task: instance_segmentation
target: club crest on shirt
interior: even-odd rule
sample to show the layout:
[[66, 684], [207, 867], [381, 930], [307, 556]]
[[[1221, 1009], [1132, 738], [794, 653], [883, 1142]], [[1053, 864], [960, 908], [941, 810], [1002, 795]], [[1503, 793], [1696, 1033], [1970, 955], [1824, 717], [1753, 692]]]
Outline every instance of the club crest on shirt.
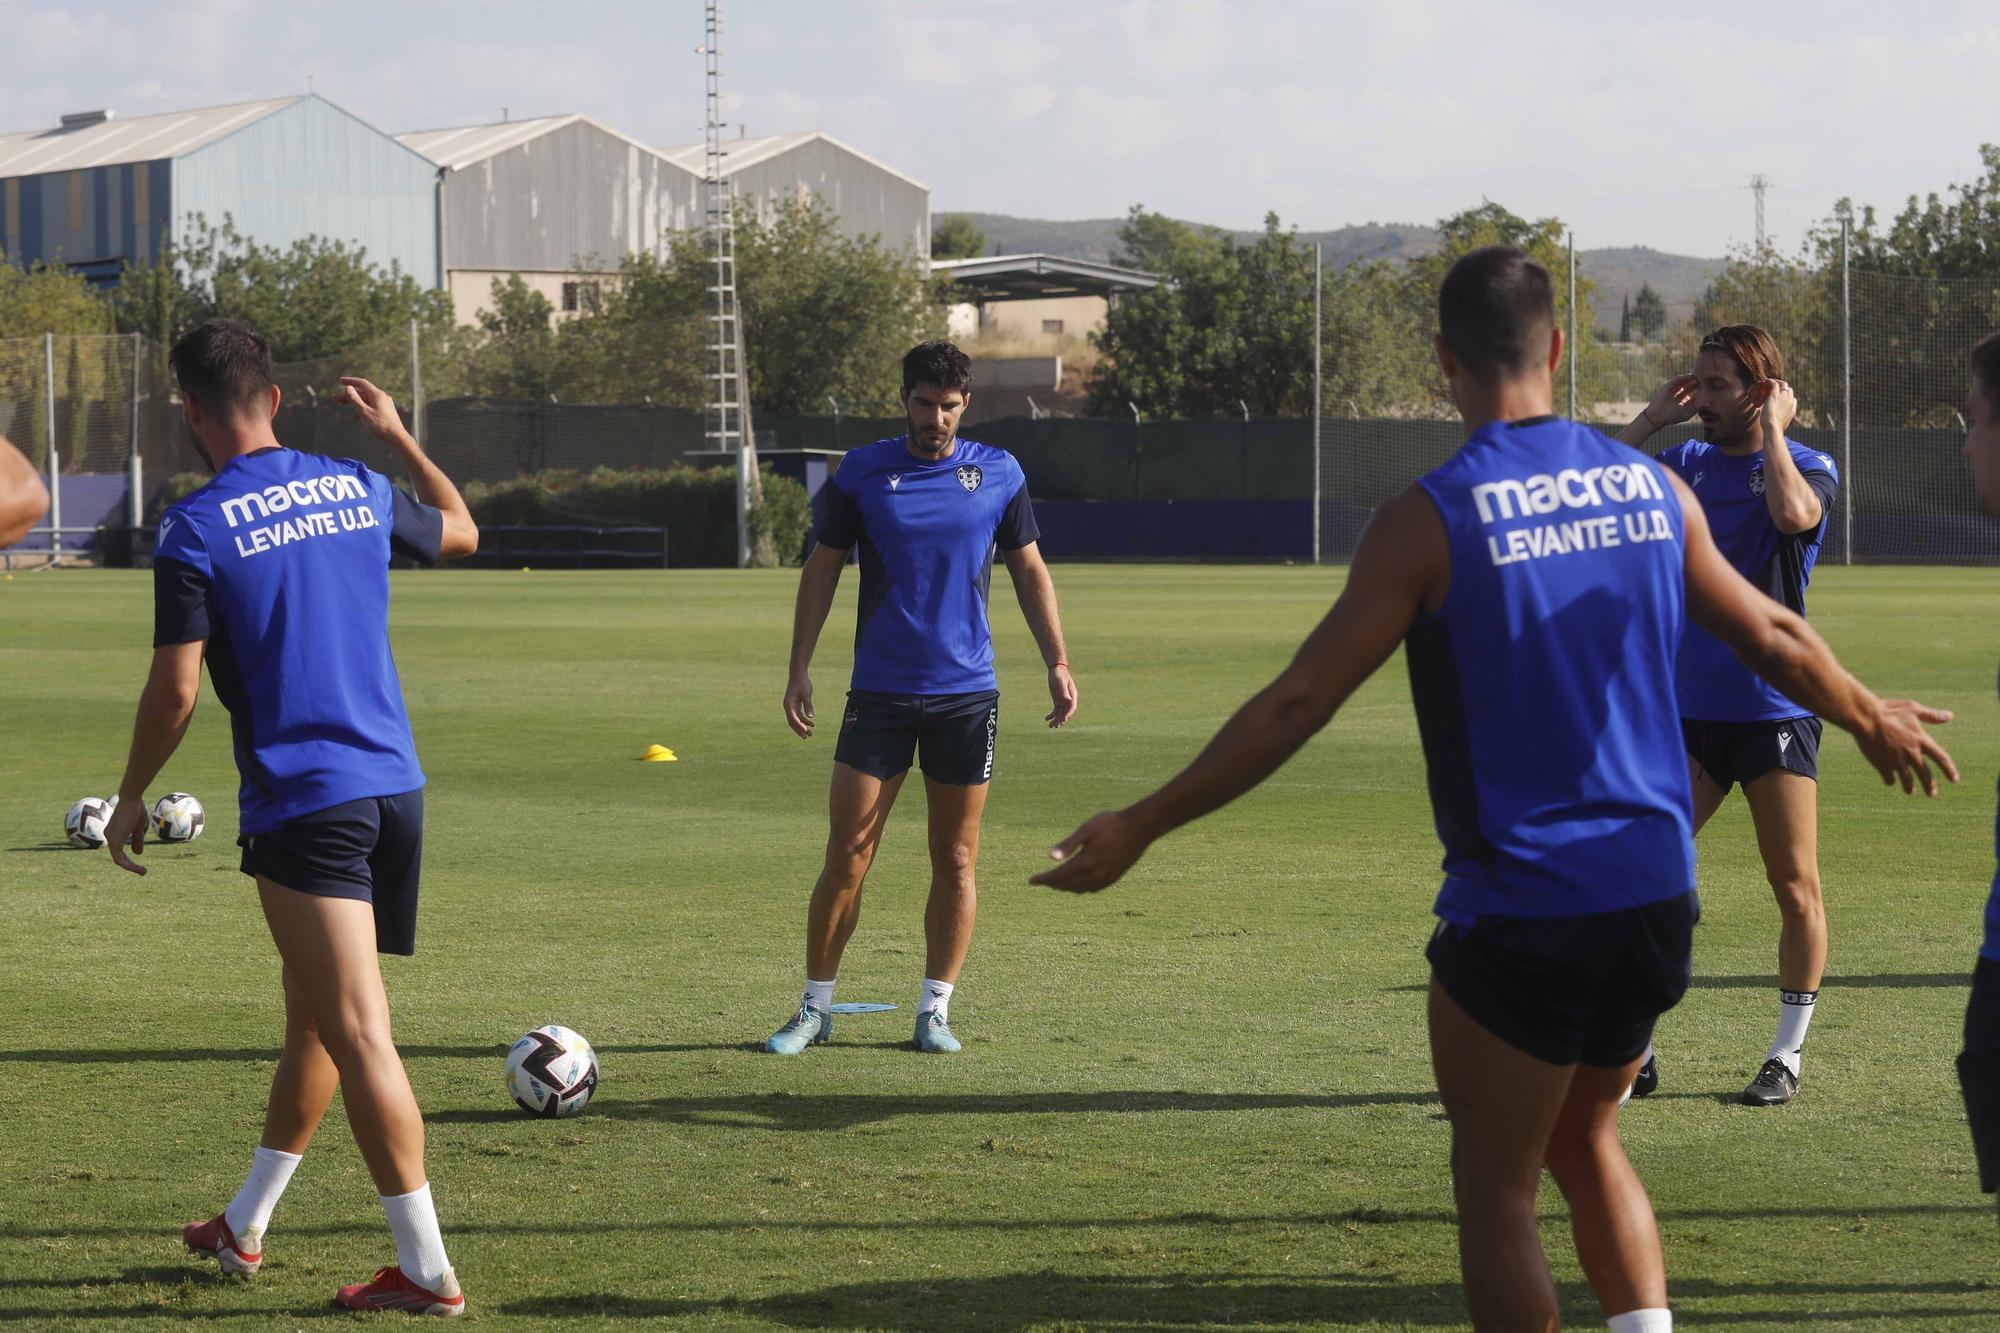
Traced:
[[1751, 495], [1762, 496], [1765, 488], [1763, 471], [1759, 469], [1749, 473], [1748, 484]]
[[975, 464], [963, 464], [956, 469], [956, 476], [959, 483], [968, 493], [977, 491], [982, 483], [983, 475], [979, 466]]

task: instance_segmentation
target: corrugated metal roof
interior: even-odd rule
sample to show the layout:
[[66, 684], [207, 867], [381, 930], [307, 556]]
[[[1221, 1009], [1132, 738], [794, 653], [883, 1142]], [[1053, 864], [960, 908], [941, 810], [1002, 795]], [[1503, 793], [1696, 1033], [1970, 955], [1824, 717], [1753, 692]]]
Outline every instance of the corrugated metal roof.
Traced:
[[0, 178], [182, 157], [301, 100], [298, 96], [124, 119], [112, 119], [71, 130], [51, 128], [0, 134]]
[[526, 143], [545, 134], [578, 122], [635, 146], [650, 154], [664, 156], [655, 149], [581, 114], [561, 115], [446, 129], [410, 132], [397, 136], [399, 142], [448, 170], [459, 170]]
[[[722, 144], [726, 169], [750, 167], [814, 140], [824, 141], [919, 189], [929, 190], [926, 184], [829, 135], [815, 131], [809, 132], [726, 140]], [[699, 176], [705, 176], [707, 168], [705, 143], [656, 148], [661, 155]]]

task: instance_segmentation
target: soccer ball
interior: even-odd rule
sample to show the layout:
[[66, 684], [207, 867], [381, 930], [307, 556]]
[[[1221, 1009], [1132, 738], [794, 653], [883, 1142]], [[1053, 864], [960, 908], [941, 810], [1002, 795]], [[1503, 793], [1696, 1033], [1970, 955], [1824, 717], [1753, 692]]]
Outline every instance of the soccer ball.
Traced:
[[95, 849], [104, 847], [106, 843], [106, 828], [116, 802], [115, 797], [108, 801], [97, 798], [85, 798], [75, 803], [68, 811], [64, 823], [66, 836], [71, 844], [80, 848]]
[[206, 823], [202, 804], [191, 794], [176, 792], [159, 797], [152, 809], [152, 820], [157, 837], [163, 842], [189, 842], [200, 836]]
[[565, 1117], [580, 1113], [592, 1098], [599, 1080], [598, 1062], [592, 1047], [579, 1033], [552, 1023], [523, 1035], [512, 1047], [507, 1058], [507, 1082], [510, 1095], [522, 1110], [537, 1117]]

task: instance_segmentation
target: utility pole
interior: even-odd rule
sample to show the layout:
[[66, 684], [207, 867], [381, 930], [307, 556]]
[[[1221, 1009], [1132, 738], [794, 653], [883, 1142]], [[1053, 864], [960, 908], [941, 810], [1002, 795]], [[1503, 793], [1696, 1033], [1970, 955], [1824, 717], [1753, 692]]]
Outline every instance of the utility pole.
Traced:
[[1753, 191], [1755, 202], [1755, 228], [1756, 246], [1761, 252], [1766, 242], [1765, 203], [1766, 193], [1771, 183], [1766, 175], [1760, 173], [1752, 175], [1749, 188]]

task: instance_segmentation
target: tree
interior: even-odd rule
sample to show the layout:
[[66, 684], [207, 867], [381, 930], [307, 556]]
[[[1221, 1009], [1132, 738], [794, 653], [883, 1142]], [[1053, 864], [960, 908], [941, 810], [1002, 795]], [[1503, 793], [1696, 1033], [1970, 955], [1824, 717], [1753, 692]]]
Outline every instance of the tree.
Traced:
[[23, 269], [0, 254], [0, 338], [38, 338], [49, 333], [61, 335], [111, 333], [113, 322], [107, 302], [84, 278], [60, 266], [51, 266], [38, 261]]
[[482, 335], [471, 355], [471, 370], [481, 394], [492, 397], [541, 400], [555, 392], [559, 377], [556, 332], [552, 326], [553, 306], [545, 296], [529, 287], [518, 273], [503, 280], [495, 278], [491, 284], [491, 305], [478, 313], [478, 326]]
[[978, 257], [986, 253], [988, 238], [968, 218], [959, 214], [949, 214], [938, 220], [932, 232], [931, 257], [935, 260], [947, 260]]
[[1622, 343], [1631, 343], [1633, 330], [1631, 302], [1629, 294], [1622, 298], [1618, 341]]
[[1631, 328], [1621, 337], [1621, 341], [1630, 341], [1630, 331], [1636, 331], [1641, 341], [1653, 340], [1661, 334], [1667, 324], [1667, 310], [1663, 299], [1649, 284], [1644, 284], [1630, 306], [1628, 312]]

